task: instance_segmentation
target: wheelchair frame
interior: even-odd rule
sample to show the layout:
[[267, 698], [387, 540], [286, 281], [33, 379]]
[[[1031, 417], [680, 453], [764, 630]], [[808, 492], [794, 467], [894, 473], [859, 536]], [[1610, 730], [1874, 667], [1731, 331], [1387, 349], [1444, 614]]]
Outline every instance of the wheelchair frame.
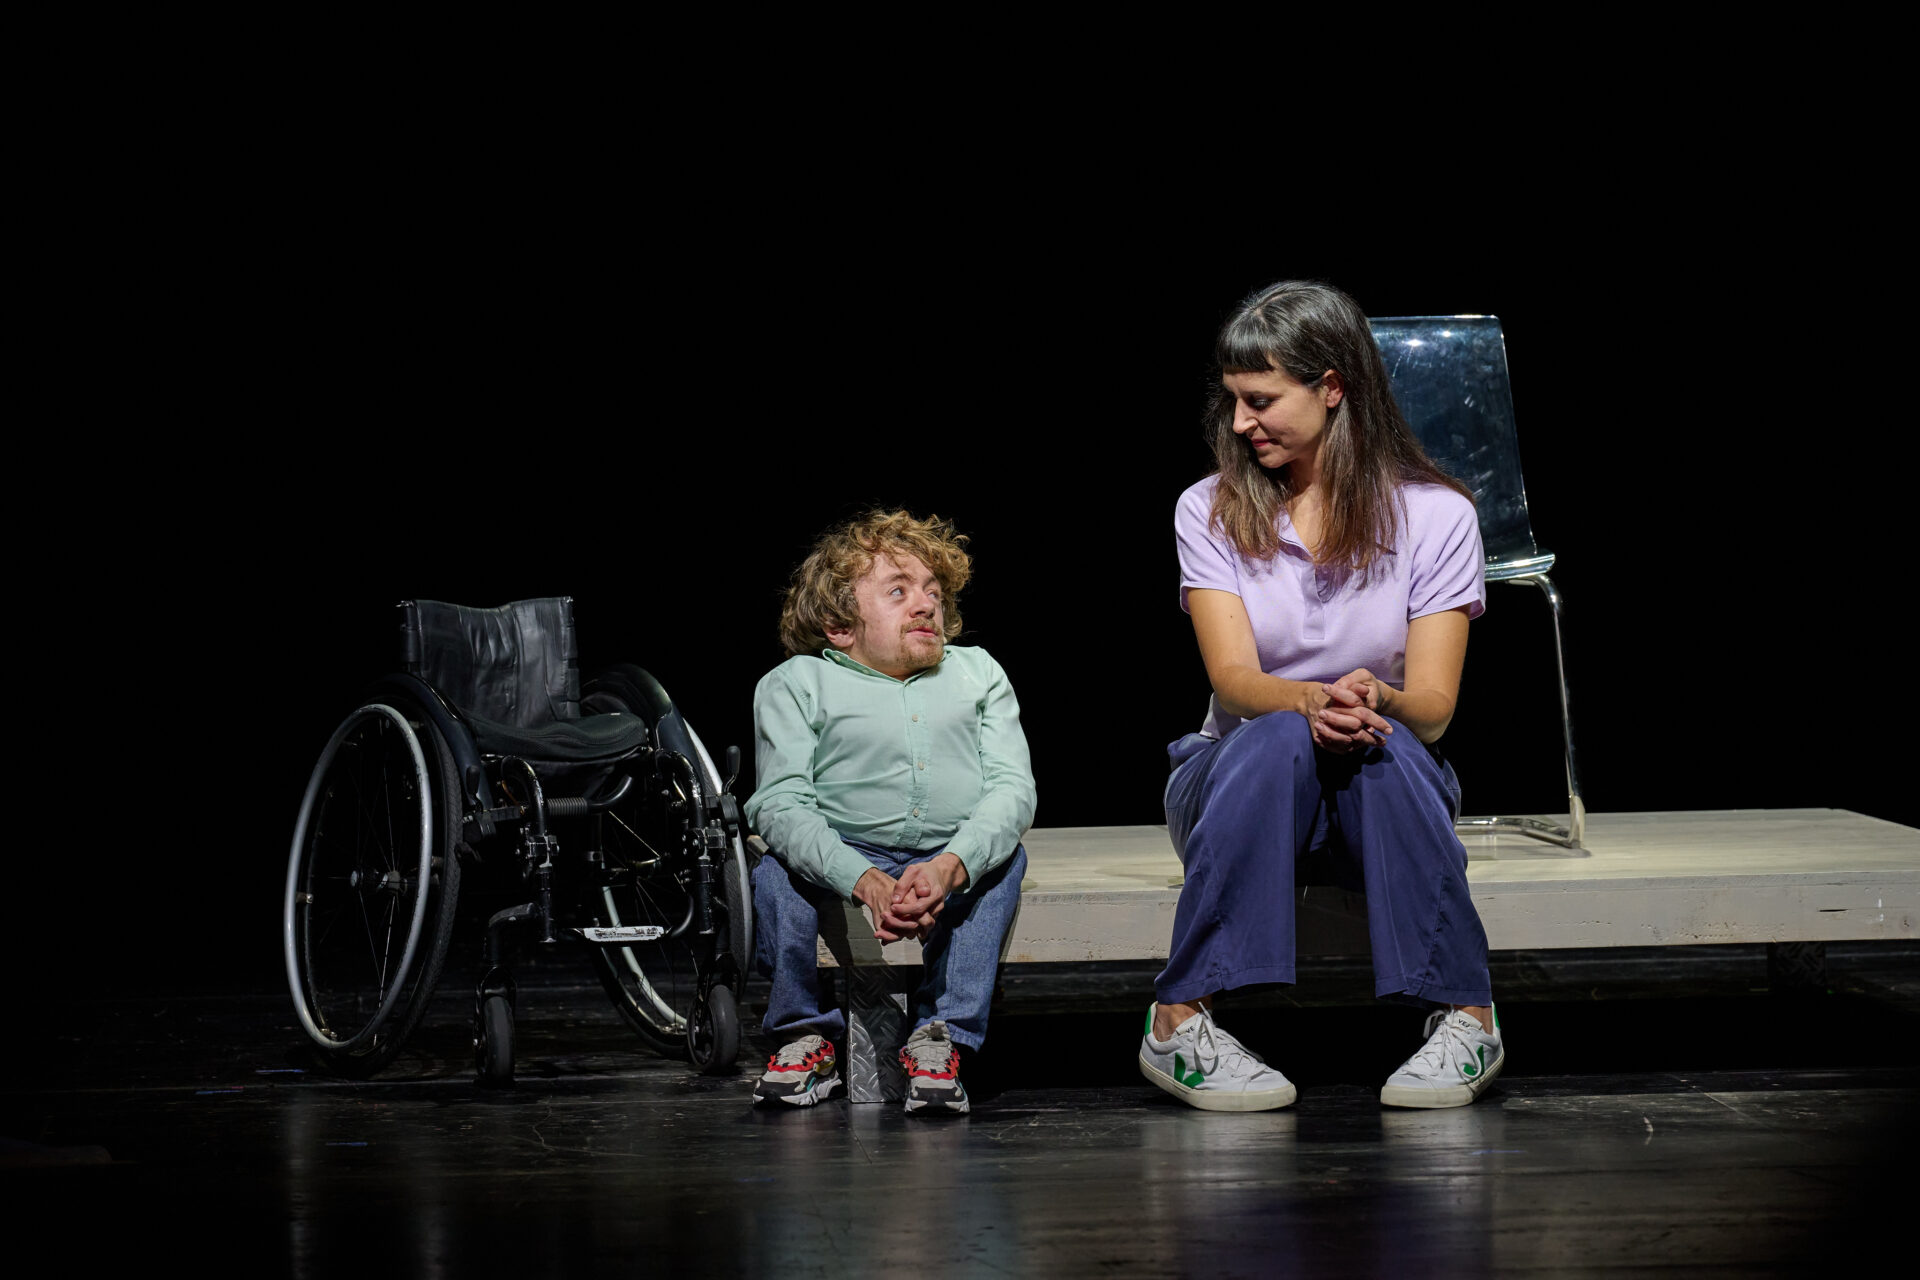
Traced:
[[[703, 1073], [727, 1070], [739, 1051], [738, 997], [753, 938], [750, 874], [740, 807], [729, 791], [740, 767], [738, 748], [728, 748], [725, 778], [657, 683], [638, 667], [620, 666], [585, 686], [582, 709], [635, 715], [647, 723], [646, 741], [608, 760], [547, 762], [547, 776], [524, 756], [483, 753], [463, 714], [427, 680], [411, 672], [384, 676], [334, 732], [313, 771], [296, 821], [283, 908], [283, 950], [294, 1006], [310, 1044], [329, 1069], [368, 1076], [391, 1061], [423, 1018], [445, 963], [463, 867], [506, 837], [529, 899], [491, 914], [473, 1016], [476, 1071], [484, 1083], [509, 1083], [513, 1077], [516, 987], [508, 961], [509, 934], [527, 932], [535, 945], [585, 944], [618, 1011], [650, 1047], [691, 1060]], [[585, 795], [549, 795], [549, 781], [570, 771], [592, 775]], [[671, 983], [668, 998], [655, 989], [663, 964]], [[690, 985], [679, 984], [679, 954], [691, 967]], [[356, 923], [365, 930], [366, 956], [352, 936]]]

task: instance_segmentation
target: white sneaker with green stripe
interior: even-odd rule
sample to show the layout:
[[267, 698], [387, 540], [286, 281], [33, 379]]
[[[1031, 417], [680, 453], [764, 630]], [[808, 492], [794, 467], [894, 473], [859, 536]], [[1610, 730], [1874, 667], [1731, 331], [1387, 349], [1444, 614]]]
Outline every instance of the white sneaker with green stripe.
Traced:
[[1388, 1079], [1380, 1094], [1383, 1105], [1418, 1108], [1442, 1108], [1463, 1106], [1471, 1104], [1504, 1067], [1504, 1049], [1496, 1010], [1493, 1016], [1494, 1030], [1488, 1033], [1475, 1017], [1460, 1010], [1432, 1012], [1425, 1023], [1427, 1039], [1425, 1045]]
[[1143, 1077], [1195, 1108], [1216, 1111], [1259, 1111], [1287, 1106], [1296, 1100], [1295, 1086], [1229, 1033], [1217, 1027], [1210, 1012], [1203, 1009], [1182, 1023], [1166, 1041], [1153, 1037], [1154, 1004], [1149, 1006], [1138, 1062]]

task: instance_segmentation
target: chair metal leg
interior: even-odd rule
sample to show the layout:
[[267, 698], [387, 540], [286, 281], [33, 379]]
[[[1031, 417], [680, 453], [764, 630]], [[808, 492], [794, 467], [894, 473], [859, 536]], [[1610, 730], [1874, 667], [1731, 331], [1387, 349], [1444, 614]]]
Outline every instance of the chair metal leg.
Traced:
[[1461, 833], [1514, 832], [1565, 848], [1582, 856], [1590, 853], [1583, 847], [1585, 810], [1577, 771], [1561, 630], [1562, 598], [1545, 573], [1505, 579], [1513, 583], [1535, 585], [1545, 593], [1552, 615], [1562, 717], [1566, 773], [1569, 797], [1569, 822], [1563, 827], [1529, 817], [1499, 817], [1464, 819], [1455, 824]]
[[1561, 621], [1563, 609], [1562, 598], [1546, 574], [1541, 574], [1535, 581], [1545, 595], [1550, 606], [1553, 623], [1556, 661], [1563, 726], [1565, 762], [1569, 799], [1570, 820], [1567, 834], [1571, 847], [1581, 847], [1584, 834], [1585, 809], [1578, 776], [1571, 719], [1569, 692], [1565, 666]]

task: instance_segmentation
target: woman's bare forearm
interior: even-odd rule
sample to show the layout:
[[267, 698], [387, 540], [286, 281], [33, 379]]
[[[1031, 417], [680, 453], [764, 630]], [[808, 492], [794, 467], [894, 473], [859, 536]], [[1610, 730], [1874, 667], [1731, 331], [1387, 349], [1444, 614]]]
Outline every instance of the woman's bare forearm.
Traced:
[[1382, 683], [1378, 686], [1379, 692], [1378, 710], [1381, 715], [1397, 720], [1411, 730], [1421, 742], [1431, 744], [1443, 735], [1455, 711], [1456, 700], [1442, 691], [1429, 689], [1400, 691]]
[[1304, 715], [1310, 714], [1310, 691], [1319, 691], [1319, 685], [1270, 675], [1245, 667], [1232, 667], [1217, 673], [1212, 682], [1215, 695], [1222, 709], [1244, 720], [1279, 711], [1290, 711]]
[[1406, 654], [1404, 691], [1380, 684], [1378, 710], [1408, 726], [1423, 743], [1433, 743], [1442, 736], [1455, 712], [1466, 648], [1469, 608], [1463, 606], [1413, 619], [1409, 625]]

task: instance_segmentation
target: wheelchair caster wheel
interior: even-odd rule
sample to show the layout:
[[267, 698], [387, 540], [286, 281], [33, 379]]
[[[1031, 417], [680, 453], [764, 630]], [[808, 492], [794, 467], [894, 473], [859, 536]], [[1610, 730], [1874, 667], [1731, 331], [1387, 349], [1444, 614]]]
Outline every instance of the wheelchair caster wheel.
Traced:
[[514, 1057], [513, 1041], [514, 1031], [512, 1006], [504, 995], [487, 996], [482, 1004], [476, 1034], [476, 1066], [481, 1083], [491, 1085], [512, 1084]]
[[731, 1068], [737, 1056], [740, 1037], [740, 1027], [734, 994], [730, 987], [716, 982], [703, 1000], [696, 1001], [688, 1019], [687, 1042], [690, 1061], [702, 1074], [715, 1074]]

